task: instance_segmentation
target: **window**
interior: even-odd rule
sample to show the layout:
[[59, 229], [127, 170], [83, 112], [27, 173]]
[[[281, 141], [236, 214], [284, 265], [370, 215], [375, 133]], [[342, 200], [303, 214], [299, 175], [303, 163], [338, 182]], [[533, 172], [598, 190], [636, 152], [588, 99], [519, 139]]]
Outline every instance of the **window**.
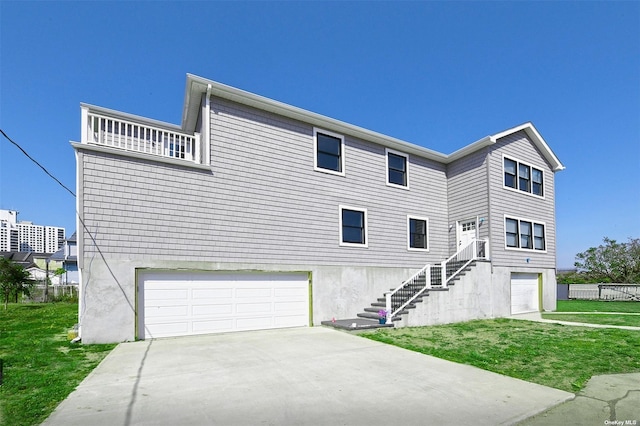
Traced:
[[360, 209], [340, 206], [340, 245], [351, 246], [367, 246], [367, 213], [366, 209]]
[[408, 250], [428, 250], [428, 219], [426, 218], [413, 217], [407, 216], [408, 222]]
[[387, 185], [398, 186], [408, 188], [408, 156], [402, 153], [393, 151], [386, 149], [387, 171]]
[[507, 248], [541, 251], [546, 251], [545, 232], [545, 225], [541, 223], [537, 223], [532, 221], [512, 218], [505, 218], [505, 244]]
[[516, 170], [517, 164], [515, 161], [504, 158], [504, 171], [505, 181], [504, 185], [512, 188], [516, 188], [516, 175], [517, 177]]
[[314, 148], [315, 162], [314, 169], [316, 170], [335, 174], [344, 175], [344, 140], [343, 136], [320, 130], [314, 128]]
[[520, 247], [527, 249], [532, 249], [532, 226], [531, 222], [521, 221], [520, 224]]
[[534, 224], [534, 249], [537, 250], [542, 250], [542, 251], [546, 250], [545, 243], [545, 236], [544, 225], [540, 224]]
[[543, 172], [540, 170], [533, 168], [532, 171], [532, 193], [539, 196], [543, 196]]
[[504, 157], [503, 161], [504, 177], [504, 188], [518, 189], [523, 192], [529, 193], [541, 197], [544, 195], [543, 186], [543, 171], [541, 170], [521, 162]]
[[519, 190], [527, 192], [531, 192], [530, 181], [530, 167], [519, 163]]
[[507, 247], [512, 247], [516, 248], [519, 247], [518, 242], [518, 221], [513, 219], [506, 219], [506, 243]]

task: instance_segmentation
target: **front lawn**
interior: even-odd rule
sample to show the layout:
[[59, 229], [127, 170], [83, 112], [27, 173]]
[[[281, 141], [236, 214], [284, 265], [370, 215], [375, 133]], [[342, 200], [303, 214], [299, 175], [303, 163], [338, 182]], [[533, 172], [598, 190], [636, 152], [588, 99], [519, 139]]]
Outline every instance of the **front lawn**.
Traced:
[[610, 312], [633, 313], [640, 313], [640, 302], [634, 301], [610, 301], [588, 300], [557, 300], [557, 312]]
[[385, 328], [361, 334], [364, 337], [456, 362], [472, 365], [490, 371], [571, 392], [578, 392], [592, 375], [640, 372], [640, 331], [578, 327], [508, 319], [494, 319], [435, 326], [392, 329]]
[[69, 303], [51, 303], [47, 304], [10, 304], [7, 310], [0, 308], [0, 357], [4, 364], [4, 382], [0, 389], [0, 425], [39, 425], [69, 393], [71, 393], [87, 374], [94, 369], [115, 345], [92, 345], [72, 344], [68, 341], [67, 332], [77, 321], [78, 304]]

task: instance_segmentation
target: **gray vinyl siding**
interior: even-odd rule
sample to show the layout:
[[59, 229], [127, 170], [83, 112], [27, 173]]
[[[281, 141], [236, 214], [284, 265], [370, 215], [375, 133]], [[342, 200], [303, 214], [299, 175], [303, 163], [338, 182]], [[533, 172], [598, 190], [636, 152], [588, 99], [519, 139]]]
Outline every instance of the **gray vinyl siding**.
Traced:
[[[492, 148], [489, 156], [490, 168], [490, 196], [491, 204], [490, 208], [492, 221], [490, 225], [492, 246], [492, 258], [494, 266], [519, 266], [555, 268], [556, 264], [556, 244], [554, 172], [537, 148], [529, 140], [525, 132], [519, 132], [500, 139]], [[533, 250], [522, 250], [506, 249], [505, 244], [505, 216], [529, 220], [545, 224], [546, 254]], [[519, 191], [504, 188], [503, 163], [503, 155], [542, 170], [544, 175], [544, 198], [538, 197]]]
[[[340, 176], [314, 171], [313, 126], [225, 100], [211, 98], [211, 172], [107, 153], [87, 151], [80, 156], [83, 172], [83, 217], [88, 228], [93, 232], [103, 254], [112, 258], [162, 260], [187, 260], [212, 262], [270, 264], [364, 265], [398, 267], [417, 267], [446, 257], [448, 243], [446, 178], [445, 165], [411, 155], [409, 159], [410, 190], [386, 186], [385, 147], [345, 135], [346, 175]], [[339, 246], [339, 205], [368, 209], [368, 248]], [[429, 253], [407, 251], [407, 214], [429, 218]], [[97, 255], [88, 236], [84, 235], [85, 259]]]
[[[447, 171], [448, 181], [449, 223], [452, 227], [449, 233], [449, 247], [450, 253], [455, 253], [457, 245], [456, 222], [478, 217], [489, 217], [488, 207], [489, 203], [487, 181], [487, 149], [483, 149], [464, 157], [448, 165]], [[484, 239], [489, 237], [488, 225], [478, 224], [477, 230], [479, 238]]]

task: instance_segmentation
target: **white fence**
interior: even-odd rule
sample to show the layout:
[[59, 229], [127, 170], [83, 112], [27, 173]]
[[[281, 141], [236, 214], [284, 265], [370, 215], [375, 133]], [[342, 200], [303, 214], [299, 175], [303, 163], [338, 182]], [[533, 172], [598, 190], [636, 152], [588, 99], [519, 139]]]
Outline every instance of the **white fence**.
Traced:
[[617, 300], [640, 301], [640, 284], [635, 284], [608, 283], [606, 284], [569, 284], [568, 299], [590, 300]]

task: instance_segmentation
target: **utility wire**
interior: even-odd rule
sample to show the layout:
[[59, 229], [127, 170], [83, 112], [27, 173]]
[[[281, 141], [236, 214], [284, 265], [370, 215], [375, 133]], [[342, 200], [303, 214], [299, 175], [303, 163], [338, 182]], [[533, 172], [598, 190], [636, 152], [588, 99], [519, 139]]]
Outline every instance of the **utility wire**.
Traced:
[[[115, 275], [112, 269], [108, 263], [93, 234], [89, 230], [85, 224], [81, 216], [76, 212], [77, 217], [82, 227], [87, 233], [108, 270], [110, 274], [118, 286], [131, 310], [135, 313], [135, 309], [124, 289]], [[0, 131], [5, 138], [14, 145], [28, 158], [45, 172], [50, 177], [55, 181], [75, 198], [76, 198], [76, 194], [72, 191], [53, 175], [43, 166], [26, 152], [19, 144], [14, 141], [0, 128]], [[86, 310], [86, 303], [83, 303], [83, 306]], [[80, 324], [83, 318], [79, 318]], [[85, 296], [86, 298], [86, 292], [83, 292]], [[78, 316], [82, 317], [83, 313]]]
[[66, 186], [59, 180], [54, 176], [43, 166], [36, 160], [27, 153], [19, 144], [14, 141], [0, 128], [0, 131], [5, 138], [14, 145], [28, 158], [45, 172], [49, 176], [53, 179], [62, 187], [71, 194], [74, 198], [76, 197], [75, 193]]

